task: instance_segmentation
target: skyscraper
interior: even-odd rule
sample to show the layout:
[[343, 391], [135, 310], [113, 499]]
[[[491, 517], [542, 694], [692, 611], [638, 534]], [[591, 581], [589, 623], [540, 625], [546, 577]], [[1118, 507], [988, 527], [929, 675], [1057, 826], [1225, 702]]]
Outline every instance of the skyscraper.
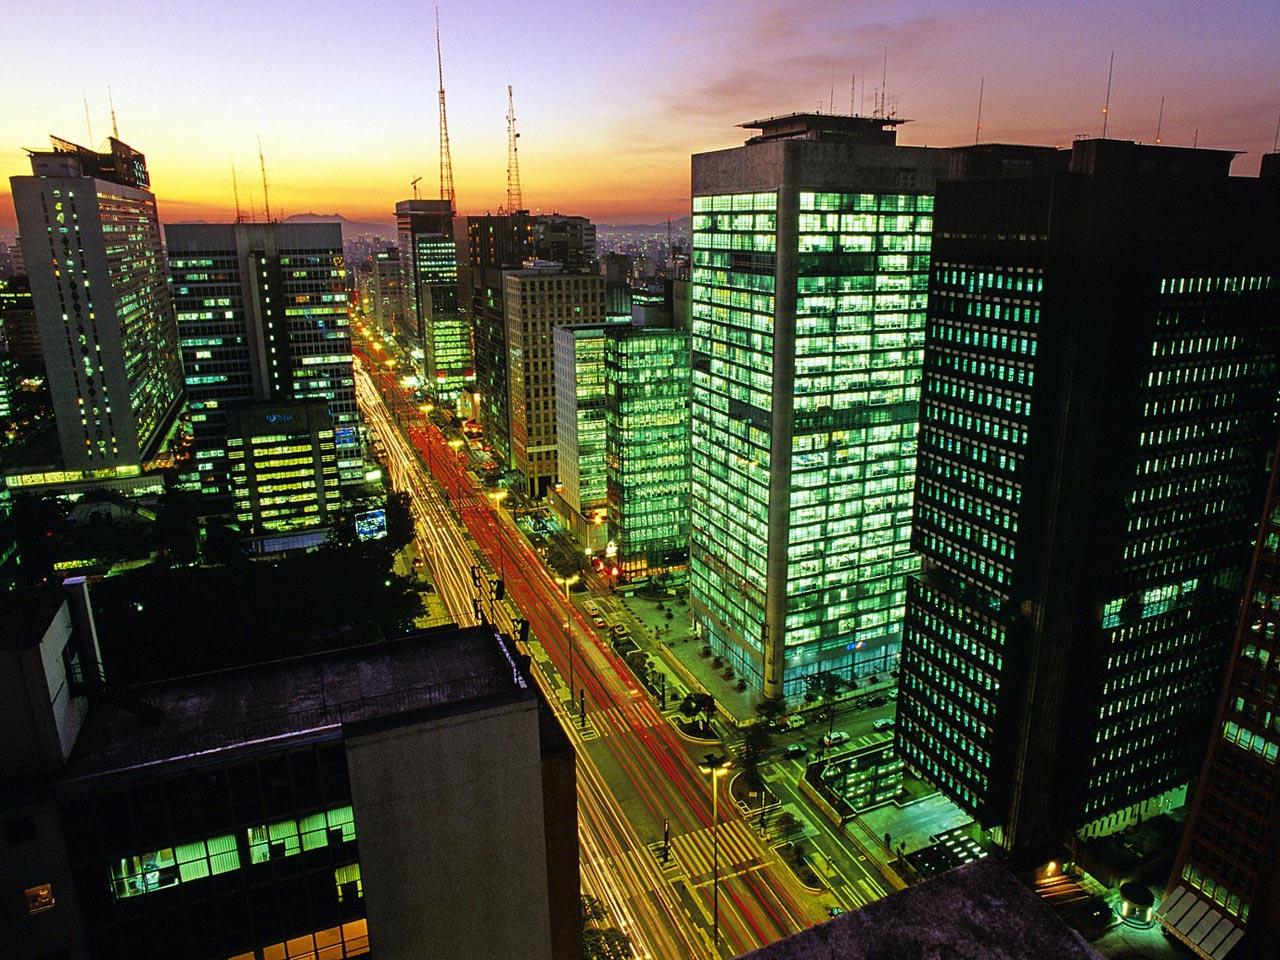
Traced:
[[405, 301], [404, 322], [411, 340], [424, 351], [424, 384], [440, 403], [455, 407], [459, 393], [468, 388], [474, 377], [470, 329], [459, 309], [457, 249], [453, 229], [454, 210], [451, 200], [407, 200], [396, 203], [396, 210], [401, 266], [405, 276]]
[[1198, 763], [1237, 605], [1259, 505], [1280, 383], [1280, 261], [1274, 196], [1257, 180], [1228, 177], [1231, 152], [1146, 146], [1115, 140], [1082, 140], [1062, 155], [1061, 169], [1034, 176], [946, 182], [938, 190], [912, 546], [923, 558], [923, 571], [909, 581], [896, 747], [910, 765], [1014, 849], [1059, 842], [1072, 831], [1101, 835], [1180, 802]]
[[594, 272], [565, 270], [560, 264], [531, 260], [526, 268], [504, 273], [509, 412], [511, 437], [511, 466], [524, 477], [530, 497], [541, 498], [549, 493], [557, 475], [556, 416], [553, 331], [556, 327], [597, 324], [604, 320], [604, 278]]
[[340, 224], [332, 223], [173, 224], [165, 228], [201, 490], [224, 499], [228, 495], [225, 415], [229, 408], [251, 402], [317, 399], [327, 402], [332, 417], [340, 475], [344, 482], [356, 482], [362, 472]]
[[897, 119], [798, 114], [742, 125], [761, 132], [742, 147], [693, 156], [692, 391], [691, 607], [697, 632], [751, 687], [771, 698], [799, 693], [805, 676], [828, 669], [844, 676], [887, 666], [898, 651], [906, 575], [917, 568], [908, 541], [934, 185], [949, 163], [944, 150], [895, 146]]
[[680, 573], [687, 569], [689, 530], [690, 451], [689, 446], [689, 335], [686, 331], [621, 325], [607, 328], [604, 346], [605, 400], [604, 461], [608, 516], [608, 534], [622, 578], [630, 580]]
[[581, 545], [601, 552], [607, 543], [604, 510], [606, 485], [604, 461], [605, 405], [604, 342], [606, 325], [557, 326], [553, 332], [554, 401], [556, 424], [557, 482], [551, 496], [552, 508]]
[[372, 260], [369, 289], [371, 311], [377, 325], [385, 334], [393, 334], [402, 329], [409, 293], [398, 247], [390, 246], [375, 253]]
[[504, 271], [519, 267], [532, 251], [532, 228], [527, 210], [503, 215], [467, 218], [467, 287], [462, 294], [469, 299], [468, 307], [474, 346], [476, 378], [475, 390], [479, 397], [477, 416], [496, 457], [503, 462], [510, 461], [510, 428], [508, 404]]
[[33, 175], [10, 178], [65, 468], [90, 471], [139, 466], [156, 452], [182, 399], [182, 383], [174, 312], [167, 285], [159, 223], [144, 156], [112, 136], [108, 153], [99, 153], [55, 137], [49, 150], [30, 152]]
[[1159, 909], [1162, 925], [1207, 960], [1220, 960], [1246, 934], [1258, 957], [1266, 946], [1280, 943], [1280, 878], [1275, 872], [1280, 852], [1280, 715], [1276, 711], [1277, 676], [1280, 672], [1280, 447], [1273, 453], [1272, 478], [1222, 692], [1198, 786], [1166, 896]]

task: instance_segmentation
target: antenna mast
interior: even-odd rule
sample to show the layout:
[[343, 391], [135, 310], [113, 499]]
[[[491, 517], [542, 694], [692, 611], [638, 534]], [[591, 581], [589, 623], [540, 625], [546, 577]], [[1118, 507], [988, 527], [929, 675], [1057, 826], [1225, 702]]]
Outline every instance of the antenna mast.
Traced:
[[1160, 103], [1155, 141], [1156, 145], [1160, 145], [1162, 141], [1161, 136], [1163, 113], [1165, 102], [1165, 97], [1162, 96]]
[[108, 84], [108, 96], [111, 120], [112, 128], [112, 138], [119, 140], [116, 114], [114, 106], [110, 84]]
[[84, 111], [89, 142], [88, 146], [92, 149], [96, 146], [93, 136], [89, 107], [87, 99], [87, 94], [83, 98]]
[[1111, 93], [1114, 62], [1114, 51], [1111, 52], [1110, 59], [1106, 95], [1103, 111], [1103, 117], [1102, 138], [1106, 140], [1109, 120], [1109, 106]]
[[422, 178], [420, 176], [413, 178], [410, 182], [413, 199], [419, 199], [419, 191], [418, 184]]
[[977, 119], [974, 144], [978, 144], [980, 135], [983, 103], [985, 83], [985, 76], [980, 77], [980, 91], [978, 104]]
[[1273, 148], [1272, 153], [1280, 152], [1280, 115], [1278, 115], [1275, 135], [1273, 139]]
[[447, 121], [446, 100], [443, 73], [440, 34], [440, 22], [439, 7], [436, 6], [436, 37], [439, 93], [440, 189], [440, 199], [449, 201], [452, 209], [455, 202], [455, 195]]
[[850, 115], [856, 115], [856, 102], [855, 98], [856, 88], [856, 74], [851, 73], [850, 100]]
[[887, 44], [884, 49], [884, 54], [882, 70], [882, 83], [880, 89], [880, 106], [879, 115], [883, 117], [887, 108], [886, 103], [887, 71]]
[[508, 130], [507, 203], [508, 212], [524, 209], [518, 162], [518, 149], [517, 142], [519, 135], [516, 130], [512, 86], [508, 83], [508, 103], [507, 124]]
[[236, 215], [235, 222], [238, 224], [243, 222], [239, 196], [238, 191], [238, 185], [234, 157], [231, 157], [231, 172]]
[[258, 137], [258, 148], [263, 189], [264, 193], [264, 206], [266, 222], [272, 222], [271, 209], [269, 204], [268, 183], [264, 157], [262, 149], [260, 134]]

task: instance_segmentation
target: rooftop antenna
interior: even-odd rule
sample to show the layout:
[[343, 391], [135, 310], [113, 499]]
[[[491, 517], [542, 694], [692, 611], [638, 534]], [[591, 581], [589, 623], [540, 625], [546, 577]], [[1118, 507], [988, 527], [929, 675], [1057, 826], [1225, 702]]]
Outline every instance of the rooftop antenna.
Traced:
[[440, 199], [449, 201], [452, 209], [455, 202], [455, 195], [447, 121], [446, 100], [443, 73], [440, 32], [440, 20], [439, 7], [436, 6], [436, 37], [439, 93], [440, 189]]
[[119, 140], [116, 114], [113, 101], [111, 87], [109, 83], [107, 87], [112, 129], [112, 138]]
[[974, 144], [978, 144], [980, 135], [985, 83], [984, 74], [980, 79], [980, 89], [977, 114], [977, 121], [975, 131], [975, 137]]
[[238, 184], [234, 157], [232, 154], [231, 159], [231, 173], [236, 214], [235, 221], [238, 224], [243, 222], [240, 200], [238, 192]]
[[829, 104], [829, 113], [835, 115], [834, 96], [835, 66], [833, 65], [831, 69], [830, 95]]
[[1162, 141], [1161, 137], [1163, 114], [1165, 102], [1165, 97], [1162, 96], [1160, 103], [1155, 141], [1158, 146]]
[[1112, 51], [1110, 57], [1105, 103], [1104, 102], [1103, 115], [1102, 138], [1106, 139], [1107, 135], [1109, 118], [1109, 106], [1111, 93], [1114, 61], [1114, 51]]
[[1198, 147], [1198, 128], [1195, 128], [1193, 135], [1193, 148]]
[[519, 135], [516, 130], [512, 86], [508, 83], [508, 108], [507, 117], [508, 139], [507, 190], [507, 204], [508, 212], [524, 209], [518, 162], [518, 147], [517, 142]]
[[90, 150], [96, 145], [93, 137], [89, 106], [87, 99], [87, 95], [84, 95], [83, 102]]
[[850, 98], [850, 115], [856, 115], [856, 101], [855, 97], [856, 89], [856, 74], [851, 73]]
[[882, 83], [880, 89], [880, 97], [881, 103], [879, 116], [883, 117], [885, 115], [886, 105], [885, 93], [887, 85], [887, 44], [884, 49], [882, 72]]
[[418, 184], [423, 177], [419, 176], [414, 178], [410, 181], [412, 194], [415, 200], [419, 199], [419, 191]]
[[269, 196], [268, 183], [264, 157], [261, 142], [260, 135], [258, 135], [258, 148], [263, 189], [264, 193], [264, 209], [267, 224], [272, 222], [271, 210], [269, 203]]
[[1280, 152], [1280, 115], [1278, 115], [1275, 135], [1273, 139], [1273, 148], [1272, 153]]

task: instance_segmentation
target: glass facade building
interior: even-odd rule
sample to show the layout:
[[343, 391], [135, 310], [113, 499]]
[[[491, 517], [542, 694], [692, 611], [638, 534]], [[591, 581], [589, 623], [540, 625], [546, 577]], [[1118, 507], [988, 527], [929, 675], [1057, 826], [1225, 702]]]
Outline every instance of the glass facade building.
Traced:
[[603, 504], [605, 497], [604, 443], [605, 421], [604, 326], [558, 326], [554, 331], [554, 383], [559, 494], [573, 511], [583, 514]]
[[690, 475], [689, 388], [689, 335], [685, 332], [652, 327], [615, 326], [604, 331], [604, 465], [608, 510], [608, 532], [622, 580], [632, 580], [687, 572]]
[[798, 115], [744, 125], [762, 131], [741, 148], [693, 157], [692, 360], [691, 419], [692, 444], [691, 591], [695, 629], [749, 684], [770, 698], [801, 693], [805, 676], [829, 670], [846, 679], [891, 667], [898, 653], [907, 574], [916, 569], [909, 538], [934, 182], [948, 169], [945, 151], [895, 146], [895, 119]]
[[31, 153], [33, 175], [10, 178], [65, 468], [81, 471], [138, 466], [153, 455], [166, 434], [182, 398], [182, 379], [173, 306], [166, 281], [160, 227], [143, 155], [112, 137], [109, 152], [100, 154], [54, 137], [52, 150]]
[[200, 490], [222, 500], [230, 494], [227, 471], [226, 416], [229, 409], [253, 402], [323, 399], [331, 414], [340, 475], [344, 483], [358, 482], [364, 471], [359, 439], [341, 232], [338, 223], [171, 224], [166, 233]]
[[1275, 428], [1280, 320], [1274, 224], [1259, 181], [1227, 177], [1231, 153], [1080, 140], [1039, 175], [944, 183], [938, 193], [925, 356], [913, 539], [923, 570], [909, 580], [896, 745], [908, 764], [1015, 849], [1108, 833], [1180, 804], [1198, 763], [1239, 598]]

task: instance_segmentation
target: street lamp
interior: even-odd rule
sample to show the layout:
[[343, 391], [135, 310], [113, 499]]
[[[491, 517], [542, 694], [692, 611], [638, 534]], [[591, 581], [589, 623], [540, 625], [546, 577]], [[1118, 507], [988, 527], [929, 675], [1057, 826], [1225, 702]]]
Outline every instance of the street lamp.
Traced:
[[[490, 516], [495, 525], [495, 546], [498, 550], [500, 563], [500, 575], [505, 581], [505, 554], [499, 528], [500, 524], [496, 517]], [[498, 511], [499, 505], [508, 495], [509, 491], [505, 489], [494, 491], [488, 491], [486, 495], [492, 504], [494, 515]]]
[[732, 761], [727, 756], [707, 753], [699, 764], [699, 769], [711, 777], [711, 783], [713, 807], [713, 946], [718, 952], [718, 781], [732, 767]]

